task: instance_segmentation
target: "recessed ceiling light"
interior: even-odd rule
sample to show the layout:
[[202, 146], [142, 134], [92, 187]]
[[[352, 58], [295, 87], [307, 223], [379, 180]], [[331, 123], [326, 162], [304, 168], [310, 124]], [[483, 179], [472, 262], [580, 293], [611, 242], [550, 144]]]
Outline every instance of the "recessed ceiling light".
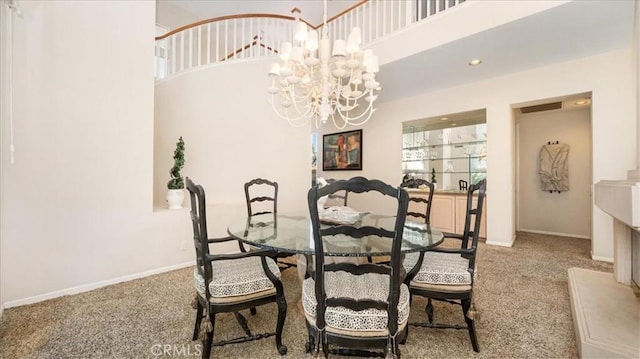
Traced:
[[458, 124], [456, 123], [451, 123], [451, 126], [455, 126]]
[[482, 63], [482, 60], [478, 59], [474, 59], [470, 60], [468, 64], [471, 66], [476, 66]]
[[448, 117], [442, 117], [441, 120], [444, 121], [448, 120]]
[[588, 104], [590, 103], [589, 99], [581, 99], [583, 100], [576, 101], [575, 104], [578, 105], [583, 105]]

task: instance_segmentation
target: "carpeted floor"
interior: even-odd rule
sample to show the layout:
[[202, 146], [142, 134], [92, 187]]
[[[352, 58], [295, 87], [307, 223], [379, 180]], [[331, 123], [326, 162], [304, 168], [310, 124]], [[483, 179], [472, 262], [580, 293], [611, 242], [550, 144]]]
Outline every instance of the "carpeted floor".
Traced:
[[[477, 264], [479, 272], [475, 288], [475, 302], [480, 315], [476, 322], [481, 353], [473, 353], [466, 330], [440, 330], [411, 327], [408, 342], [401, 348], [402, 358], [574, 358], [578, 356], [572, 322], [567, 283], [567, 268], [578, 267], [612, 272], [611, 264], [590, 260], [590, 240], [519, 233], [514, 247], [508, 248], [480, 244]], [[200, 356], [200, 344], [190, 340], [195, 316], [191, 303], [194, 293], [192, 285], [192, 268], [179, 270], [119, 284], [76, 295], [63, 297], [27, 306], [6, 309], [0, 321], [0, 358], [194, 358]], [[295, 270], [287, 270], [283, 274], [288, 304], [288, 312], [283, 339], [288, 348], [287, 358], [309, 358], [304, 352], [306, 331], [303, 317], [297, 304], [301, 293]], [[272, 337], [264, 340], [213, 348], [212, 358], [279, 358], [275, 346], [275, 341]], [[273, 331], [275, 327], [276, 305], [259, 306], [257, 316], [246, 315], [253, 332]], [[243, 335], [232, 314], [216, 317], [216, 340]], [[460, 307], [436, 302], [436, 320], [463, 324]], [[413, 303], [410, 321], [424, 320], [424, 299], [416, 298]]]

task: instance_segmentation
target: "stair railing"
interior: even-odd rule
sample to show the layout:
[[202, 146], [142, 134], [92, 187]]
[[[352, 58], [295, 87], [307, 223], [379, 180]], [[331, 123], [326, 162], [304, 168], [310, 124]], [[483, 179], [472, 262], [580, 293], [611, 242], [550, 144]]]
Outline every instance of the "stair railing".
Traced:
[[[293, 42], [296, 17], [273, 14], [239, 14], [208, 19], [184, 26], [157, 37], [155, 50], [156, 64], [156, 79], [164, 79], [195, 68], [217, 63], [247, 59], [268, 57], [277, 55], [280, 44], [285, 41]], [[364, 44], [371, 43], [414, 23], [434, 16], [466, 0], [362, 0], [351, 7], [327, 20], [329, 29], [329, 37], [333, 40], [340, 38], [345, 39], [353, 27], [357, 26], [361, 28]], [[315, 26], [302, 19], [310, 28], [317, 29], [321, 28], [322, 24]]]

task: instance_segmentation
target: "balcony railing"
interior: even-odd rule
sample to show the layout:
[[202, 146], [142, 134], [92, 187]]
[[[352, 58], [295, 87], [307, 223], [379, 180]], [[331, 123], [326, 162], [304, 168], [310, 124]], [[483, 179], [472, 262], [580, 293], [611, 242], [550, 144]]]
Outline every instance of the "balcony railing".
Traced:
[[[241, 14], [205, 20], [176, 29], [156, 38], [155, 56], [156, 60], [156, 79], [165, 79], [183, 72], [215, 63], [273, 56], [277, 54], [280, 44], [284, 41], [292, 41], [295, 28], [295, 17], [271, 14]], [[330, 39], [346, 38], [351, 28], [357, 26], [361, 28], [364, 44], [371, 43], [419, 21], [431, 18], [466, 0], [364, 0], [327, 21]], [[300, 18], [311, 28], [320, 29], [323, 24], [313, 25]]]

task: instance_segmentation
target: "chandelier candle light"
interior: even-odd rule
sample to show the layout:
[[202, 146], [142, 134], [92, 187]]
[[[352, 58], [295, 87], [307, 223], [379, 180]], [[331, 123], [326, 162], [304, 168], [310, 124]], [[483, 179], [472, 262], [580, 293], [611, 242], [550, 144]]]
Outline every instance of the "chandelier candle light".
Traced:
[[[380, 85], [374, 78], [379, 69], [378, 58], [370, 49], [364, 50], [360, 48], [362, 40], [360, 28], [354, 27], [346, 40], [335, 40], [332, 51], [328, 36], [327, 17], [327, 1], [325, 0], [321, 41], [318, 41], [318, 32], [314, 30], [308, 31], [307, 25], [299, 19], [299, 12], [296, 16], [295, 46], [290, 42], [282, 42], [279, 54], [282, 63], [272, 63], [269, 73], [272, 81], [268, 91], [271, 95], [271, 103], [274, 110], [280, 117], [287, 120], [293, 125], [305, 125], [310, 119], [314, 119], [317, 129], [330, 118], [337, 129], [343, 129], [348, 125], [359, 126], [368, 121], [375, 110], [373, 104], [377, 97], [373, 92], [381, 90]], [[276, 106], [276, 96], [279, 97], [280, 111]], [[366, 104], [358, 103], [363, 97]]]

